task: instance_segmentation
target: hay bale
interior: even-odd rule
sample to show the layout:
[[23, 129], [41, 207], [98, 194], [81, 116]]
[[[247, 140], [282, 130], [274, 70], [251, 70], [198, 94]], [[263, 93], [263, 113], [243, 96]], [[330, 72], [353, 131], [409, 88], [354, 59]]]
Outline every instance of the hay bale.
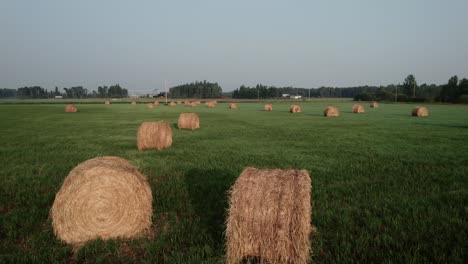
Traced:
[[159, 106], [160, 104], [160, 102], [159, 101], [155, 101], [154, 104], [154, 106]]
[[227, 263], [239, 263], [243, 260], [255, 259], [268, 263], [308, 263], [310, 256], [310, 245], [309, 236], [312, 230], [311, 221], [311, 181], [307, 170], [260, 170], [253, 168], [245, 168], [230, 191], [230, 195], [226, 234], [227, 244]]
[[325, 108], [324, 112], [324, 116], [327, 117], [338, 117], [339, 115], [339, 109], [336, 107], [328, 106], [330, 107]]
[[148, 103], [147, 106], [148, 109], [152, 109], [156, 106], [152, 103]]
[[177, 104], [182, 104], [182, 102], [181, 101], [177, 101]]
[[229, 106], [230, 109], [238, 109], [238, 107], [236, 103], [231, 103]]
[[100, 239], [106, 240], [116, 238], [129, 238], [143, 236], [150, 232], [152, 211], [152, 196], [151, 189], [145, 176], [143, 175], [126, 160], [118, 157], [105, 156], [88, 160], [78, 165], [69, 173], [55, 198], [51, 211], [52, 226], [58, 238], [68, 244], [79, 245], [91, 240]]
[[66, 112], [77, 112], [77, 108], [76, 105], [72, 104], [68, 104], [67, 106], [66, 104], [65, 111]]
[[298, 105], [294, 105], [294, 104], [290, 106], [290, 113], [298, 113], [302, 112], [302, 110], [300, 106]]
[[189, 101], [185, 101], [184, 104], [185, 107], [192, 107], [192, 105]]
[[106, 100], [108, 101], [105, 101], [105, 105], [110, 105], [110, 101]]
[[354, 104], [352, 110], [353, 113], [364, 113], [365, 111], [363, 106], [359, 104]]
[[415, 107], [412, 111], [412, 116], [423, 117], [427, 117], [428, 115], [428, 109], [425, 107], [420, 107], [419, 106]]
[[201, 103], [201, 101], [196, 101], [194, 102], [196, 105], [200, 105]]
[[198, 114], [194, 113], [181, 113], [178, 120], [178, 128], [181, 129], [189, 129], [193, 130], [198, 129], [200, 128], [199, 123], [199, 118]]
[[193, 107], [195, 107], [199, 105], [198, 103], [194, 102], [192, 102], [191, 105]]
[[267, 111], [272, 111], [272, 105], [271, 104], [267, 104], [264, 106], [264, 110]]
[[132, 101], [131, 104], [132, 105], [137, 105], [137, 102], [136, 101]]
[[372, 102], [370, 106], [372, 108], [378, 108], [379, 106], [380, 105], [376, 102]]
[[163, 121], [157, 122], [143, 122], [140, 126], [138, 130], [137, 137], [137, 142], [138, 150], [140, 151], [144, 149], [149, 149], [154, 148], [160, 150], [168, 147], [172, 145], [172, 130], [170, 126], [167, 122]]
[[175, 106], [178, 105], [174, 102], [171, 102], [170, 101], [169, 106]]
[[215, 108], [216, 107], [216, 103], [215, 105], [214, 103], [210, 101], [211, 102], [207, 102], [205, 103], [206, 107], [211, 108]]

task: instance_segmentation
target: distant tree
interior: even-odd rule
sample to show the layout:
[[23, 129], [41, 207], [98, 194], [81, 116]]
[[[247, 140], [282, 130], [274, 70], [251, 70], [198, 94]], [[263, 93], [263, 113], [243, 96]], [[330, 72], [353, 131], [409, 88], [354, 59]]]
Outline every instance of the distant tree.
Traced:
[[416, 95], [417, 84], [416, 79], [414, 75], [410, 74], [405, 79], [403, 85], [403, 91], [407, 96], [411, 97], [415, 97]]

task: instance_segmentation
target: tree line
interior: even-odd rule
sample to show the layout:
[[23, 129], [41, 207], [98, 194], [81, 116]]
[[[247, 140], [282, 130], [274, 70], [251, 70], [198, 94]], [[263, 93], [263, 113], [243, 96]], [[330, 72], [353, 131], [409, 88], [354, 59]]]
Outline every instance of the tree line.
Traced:
[[57, 96], [61, 96], [65, 98], [74, 98], [78, 99], [85, 98], [121, 98], [128, 97], [128, 90], [122, 87], [118, 84], [109, 86], [99, 86], [96, 93], [95, 89], [91, 91], [81, 86], [71, 87], [67, 88], [63, 88], [63, 92], [59, 91], [59, 87], [55, 87], [55, 90], [48, 90], [38, 86], [23, 87], [16, 89], [0, 89], [0, 98], [10, 98], [31, 99], [50, 98], [54, 98]]
[[426, 84], [418, 85], [414, 75], [408, 75], [405, 79], [402, 84], [392, 84], [385, 86], [373, 86], [337, 87], [304, 88], [267, 86], [259, 84], [254, 87], [241, 86], [232, 92], [232, 97], [240, 99], [256, 99], [281, 98], [284, 94], [295, 95], [299, 95], [303, 97], [311, 97], [354, 98], [354, 100], [362, 100], [369, 101], [373, 100], [386, 101], [413, 102], [455, 102], [468, 103], [468, 79], [458, 80], [457, 76], [451, 77], [447, 84], [440, 85], [430, 84]]
[[175, 86], [170, 88], [169, 93], [171, 98], [220, 98], [222, 95], [222, 88], [216, 83], [207, 82], [206, 79], [204, 82], [198, 81], [191, 83]]

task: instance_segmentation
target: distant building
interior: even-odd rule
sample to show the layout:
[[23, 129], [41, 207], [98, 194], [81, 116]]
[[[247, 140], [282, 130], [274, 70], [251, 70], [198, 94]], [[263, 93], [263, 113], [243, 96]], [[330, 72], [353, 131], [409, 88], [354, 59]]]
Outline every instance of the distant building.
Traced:
[[302, 99], [302, 96], [300, 95], [293, 95], [295, 96], [290, 96], [290, 98], [295, 99]]
[[290, 96], [290, 94], [282, 94], [282, 97], [285, 98], [289, 98]]
[[63, 96], [55, 96], [54, 99], [63, 99]]

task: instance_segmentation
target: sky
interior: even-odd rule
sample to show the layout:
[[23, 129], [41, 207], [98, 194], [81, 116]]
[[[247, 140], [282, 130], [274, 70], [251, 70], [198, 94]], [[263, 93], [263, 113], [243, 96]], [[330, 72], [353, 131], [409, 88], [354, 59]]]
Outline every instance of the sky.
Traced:
[[468, 79], [468, 0], [353, 0], [281, 1], [269, 0], [155, 1], [83, 0], [77, 1], [53, 0], [0, 0], [0, 88], [11, 88], [38, 85], [45, 88], [83, 86], [89, 90], [96, 90], [98, 86], [119, 84], [133, 93], [141, 93], [164, 89], [164, 79], [171, 86], [202, 80], [218, 82], [226, 92], [244, 85], [253, 86], [257, 84], [311, 88], [325, 86], [385, 85], [402, 82], [408, 74], [414, 74], [419, 84], [426, 83], [443, 84], [453, 75]]

